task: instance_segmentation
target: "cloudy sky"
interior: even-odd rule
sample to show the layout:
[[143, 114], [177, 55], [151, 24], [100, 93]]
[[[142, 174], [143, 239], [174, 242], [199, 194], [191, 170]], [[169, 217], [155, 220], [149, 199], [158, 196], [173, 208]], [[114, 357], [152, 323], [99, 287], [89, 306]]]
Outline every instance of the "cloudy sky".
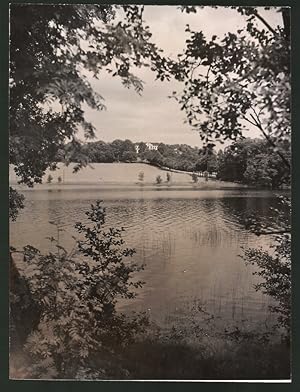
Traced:
[[[194, 146], [202, 146], [198, 133], [192, 130], [188, 125], [183, 123], [185, 117], [176, 101], [168, 98], [174, 90], [180, 90], [181, 86], [177, 81], [165, 82], [155, 81], [155, 75], [148, 69], [138, 69], [137, 75], [145, 82], [142, 97], [132, 90], [125, 89], [118, 79], [113, 78], [103, 72], [99, 80], [91, 79], [92, 85], [105, 99], [106, 111], [98, 112], [86, 108], [87, 118], [92, 121], [96, 128], [97, 139], [107, 141], [129, 138], [133, 141], [143, 141], [162, 142], [171, 144], [176, 143], [185, 143]], [[185, 42], [188, 36], [184, 31], [187, 23], [193, 30], [202, 30], [207, 37], [214, 35], [221, 36], [228, 32], [233, 32], [245, 25], [245, 19], [234, 10], [223, 7], [216, 9], [209, 7], [202, 8], [195, 14], [182, 13], [176, 6], [145, 6], [144, 17], [145, 21], [149, 26], [152, 33], [152, 41], [162, 48], [166, 56], [173, 56], [183, 51]], [[272, 26], [281, 25], [281, 14], [274, 8], [268, 11], [260, 10]], [[252, 138], [259, 135], [254, 129], [250, 129], [248, 133]]]

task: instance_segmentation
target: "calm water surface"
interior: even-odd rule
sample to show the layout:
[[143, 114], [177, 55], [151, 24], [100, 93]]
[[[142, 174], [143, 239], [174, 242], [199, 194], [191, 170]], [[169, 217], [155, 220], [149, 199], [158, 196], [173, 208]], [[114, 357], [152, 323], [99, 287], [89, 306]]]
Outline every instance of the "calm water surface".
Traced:
[[269, 207], [276, 204], [275, 194], [264, 191], [255, 192], [242, 190], [222, 191], [180, 190], [105, 189], [73, 188], [62, 187], [62, 190], [36, 190], [24, 192], [26, 197], [26, 206], [17, 221], [10, 226], [10, 244], [18, 248], [30, 244], [46, 251], [50, 246], [47, 236], [56, 235], [56, 229], [48, 221], [59, 221], [65, 230], [61, 235], [61, 244], [70, 249], [73, 245], [74, 223], [78, 221], [86, 221], [85, 210], [98, 199], [102, 199], [106, 208], [108, 224], [112, 226], [124, 226], [126, 230], [124, 235], [127, 245], [136, 249], [133, 260], [146, 265], [139, 277], [146, 282], [136, 299], [121, 304], [121, 308], [126, 311], [132, 310], [145, 311], [158, 323], [174, 323], [189, 317], [195, 304], [200, 305], [220, 319], [237, 322], [242, 320], [251, 323], [265, 322], [271, 317], [268, 310], [269, 298], [254, 290], [253, 285], [257, 279], [252, 275], [253, 269], [245, 265], [241, 257], [243, 247], [260, 245], [265, 246], [271, 242], [271, 237], [259, 238], [245, 230], [242, 221], [250, 212], [263, 216], [268, 214]]

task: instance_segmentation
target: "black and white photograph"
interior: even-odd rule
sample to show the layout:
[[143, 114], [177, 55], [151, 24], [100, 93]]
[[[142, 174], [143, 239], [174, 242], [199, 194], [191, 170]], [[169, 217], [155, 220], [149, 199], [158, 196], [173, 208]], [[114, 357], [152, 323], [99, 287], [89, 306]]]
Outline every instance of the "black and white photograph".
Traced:
[[290, 8], [286, 6], [232, 6], [103, 4], [54, 4], [12, 3], [9, 10], [9, 374], [10, 380], [147, 381], [209, 381], [291, 382], [291, 317], [292, 313], [291, 298], [291, 55]]

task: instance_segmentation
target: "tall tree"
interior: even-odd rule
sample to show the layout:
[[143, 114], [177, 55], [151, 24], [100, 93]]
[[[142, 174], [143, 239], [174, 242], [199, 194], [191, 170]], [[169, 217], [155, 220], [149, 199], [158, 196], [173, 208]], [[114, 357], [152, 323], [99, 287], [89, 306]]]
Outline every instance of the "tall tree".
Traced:
[[[66, 141], [70, 141], [75, 150], [79, 150], [80, 146], [76, 136], [79, 129], [83, 129], [86, 139], [93, 138], [95, 134], [95, 127], [85, 119], [83, 104], [97, 110], [105, 109], [103, 97], [94, 91], [86, 75], [90, 72], [96, 79], [100, 72], [106, 72], [119, 79], [126, 88], [132, 87], [140, 94], [143, 88], [143, 82], [133, 74], [132, 69], [143, 66], [150, 66], [161, 80], [165, 77], [166, 61], [160, 54], [157, 47], [150, 42], [151, 34], [143, 22], [143, 6], [84, 5], [11, 4], [10, 19], [10, 161], [21, 183], [31, 186], [42, 181], [42, 177], [47, 168], [55, 168], [59, 152]], [[79, 166], [87, 163], [83, 155]]]
[[[224, 149], [224, 153], [218, 155], [218, 177], [222, 180], [240, 182], [256, 186], [265, 187], [278, 188], [284, 183], [289, 183], [290, 179], [290, 174], [284, 166], [280, 157], [273, 149], [266, 140], [245, 138], [236, 142]], [[286, 142], [277, 146], [281, 153], [290, 159], [290, 144]]]
[[[207, 143], [217, 139], [222, 142], [226, 140], [236, 140], [244, 135], [246, 130], [254, 127], [260, 131], [281, 158], [285, 166], [290, 170], [290, 163], [288, 158], [276, 149], [276, 141], [290, 139], [291, 128], [290, 113], [290, 51], [289, 28], [289, 9], [280, 9], [283, 15], [284, 27], [272, 27], [256, 7], [237, 7], [236, 11], [245, 16], [245, 27], [234, 33], [227, 33], [222, 39], [214, 35], [210, 38], [205, 37], [202, 31], [192, 31], [188, 25], [186, 31], [190, 33], [190, 37], [186, 42], [186, 48], [180, 59], [185, 80], [185, 87], [182, 94], [177, 95], [174, 91], [174, 96], [186, 113], [188, 123], [193, 127], [198, 130], [203, 141]], [[196, 12], [198, 7], [183, 7], [187, 12]]]

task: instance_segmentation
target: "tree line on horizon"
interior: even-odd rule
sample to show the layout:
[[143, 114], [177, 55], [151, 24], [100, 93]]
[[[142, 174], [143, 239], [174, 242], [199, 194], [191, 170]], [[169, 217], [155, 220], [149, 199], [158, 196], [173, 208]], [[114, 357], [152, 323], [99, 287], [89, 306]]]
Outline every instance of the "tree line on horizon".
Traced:
[[[80, 162], [82, 156], [87, 157], [88, 161], [92, 163], [137, 162], [146, 162], [156, 166], [191, 172], [201, 172], [216, 173], [217, 178], [224, 181], [231, 181], [256, 186], [276, 189], [290, 184], [290, 174], [286, 170], [279, 155], [266, 140], [260, 139], [244, 138], [233, 143], [229, 146], [217, 151], [214, 144], [210, 144], [201, 148], [195, 147], [185, 144], [173, 144], [157, 143], [157, 150], [149, 150], [145, 142], [133, 143], [130, 139], [123, 140], [117, 139], [111, 142], [97, 141], [78, 145], [78, 150], [74, 150], [73, 145], [68, 144], [58, 152], [58, 160], [76, 163]], [[289, 141], [283, 141], [278, 148], [289, 160], [291, 157]], [[137, 153], [136, 146], [140, 147]]]

